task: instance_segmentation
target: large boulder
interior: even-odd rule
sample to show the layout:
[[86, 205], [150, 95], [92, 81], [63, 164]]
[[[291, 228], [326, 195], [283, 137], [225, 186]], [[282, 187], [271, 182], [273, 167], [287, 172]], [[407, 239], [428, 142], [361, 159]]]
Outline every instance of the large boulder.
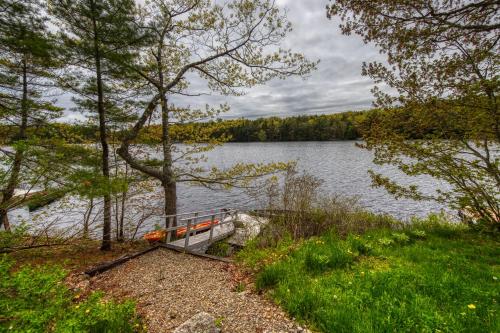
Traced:
[[246, 214], [242, 214], [238, 214], [235, 222], [234, 223], [235, 229], [234, 233], [227, 241], [229, 244], [237, 246], [242, 247], [244, 246], [246, 242], [256, 237], [260, 232], [262, 227], [269, 222], [269, 218], [253, 216]]
[[215, 323], [215, 318], [211, 315], [204, 312], [200, 312], [194, 316], [177, 328], [175, 329], [174, 333], [220, 333], [220, 331], [217, 327]]

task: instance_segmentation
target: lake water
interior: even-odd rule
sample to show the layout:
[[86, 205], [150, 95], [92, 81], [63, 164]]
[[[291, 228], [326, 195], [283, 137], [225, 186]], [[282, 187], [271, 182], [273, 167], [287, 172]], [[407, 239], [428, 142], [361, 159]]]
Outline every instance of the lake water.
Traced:
[[[207, 153], [207, 164], [223, 168], [242, 162], [257, 163], [297, 161], [297, 169], [311, 174], [323, 180], [322, 190], [326, 193], [339, 194], [358, 197], [361, 205], [374, 212], [390, 214], [400, 219], [406, 220], [413, 216], [425, 216], [432, 212], [437, 212], [446, 208], [434, 202], [418, 202], [410, 200], [398, 200], [386, 193], [384, 189], [371, 187], [371, 180], [367, 172], [368, 168], [379, 171], [402, 183], [415, 183], [428, 194], [447, 185], [428, 177], [410, 178], [391, 167], [373, 165], [371, 152], [356, 147], [354, 141], [339, 141], [337, 142], [297, 142], [263, 143], [228, 143]], [[178, 187], [178, 212], [197, 211], [223, 207], [242, 209], [258, 208], [262, 203], [257, 202], [241, 190], [223, 191], [215, 191], [182, 183]], [[18, 209], [10, 213], [11, 220], [35, 221], [38, 226], [55, 225], [81, 225], [88, 203], [76, 197], [68, 197], [31, 213], [24, 209]], [[160, 218], [163, 201], [161, 189], [153, 184], [150, 188], [143, 189], [130, 198], [129, 203], [131, 208], [127, 211], [126, 220], [130, 222], [141, 220], [145, 221], [141, 231], [149, 229], [156, 223], [162, 223]], [[97, 230], [101, 217], [101, 208], [98, 203], [92, 214], [92, 220]], [[81, 228], [71, 228], [73, 232]]]
[[[290, 142], [268, 143], [228, 143], [208, 153], [208, 163], [222, 167], [229, 167], [239, 162], [257, 163], [297, 161], [297, 169], [311, 174], [323, 180], [322, 188], [325, 192], [333, 194], [340, 194], [359, 197], [359, 202], [365, 207], [375, 212], [387, 213], [401, 219], [407, 219], [413, 216], [425, 216], [432, 212], [440, 211], [444, 207], [434, 202], [418, 202], [411, 200], [396, 200], [383, 189], [371, 187], [371, 179], [367, 172], [370, 169], [381, 172], [404, 184], [416, 184], [423, 189], [425, 193], [432, 193], [437, 189], [447, 185], [429, 177], [410, 178], [392, 167], [375, 165], [372, 161], [373, 153], [355, 146], [355, 141], [337, 141], [333, 142]], [[178, 191], [178, 195], [180, 211], [188, 211], [198, 208], [208, 209], [212, 207], [234, 207], [253, 208], [257, 203], [253, 202], [249, 197], [236, 191], [226, 192], [218, 192], [181, 185]]]

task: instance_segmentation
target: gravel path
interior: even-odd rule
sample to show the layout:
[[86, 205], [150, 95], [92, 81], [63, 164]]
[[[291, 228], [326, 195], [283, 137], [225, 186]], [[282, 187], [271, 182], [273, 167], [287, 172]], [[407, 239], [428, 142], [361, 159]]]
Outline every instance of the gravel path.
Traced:
[[100, 289], [117, 298], [128, 297], [137, 300], [139, 311], [146, 320], [149, 333], [172, 332], [175, 328], [202, 310], [211, 314], [222, 322], [222, 333], [240, 333], [303, 332], [281, 309], [261, 296], [248, 291], [239, 292], [233, 291], [232, 273], [233, 267], [229, 264], [175, 252], [165, 249], [158, 249], [123, 264], [92, 279], [91, 283], [92, 289]]

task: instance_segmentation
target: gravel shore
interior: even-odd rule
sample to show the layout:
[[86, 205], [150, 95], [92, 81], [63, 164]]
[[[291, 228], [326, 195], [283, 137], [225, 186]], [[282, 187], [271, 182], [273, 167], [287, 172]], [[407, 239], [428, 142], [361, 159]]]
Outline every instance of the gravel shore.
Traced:
[[135, 299], [138, 305], [138, 310], [145, 319], [149, 332], [156, 333], [172, 332], [175, 328], [199, 312], [203, 311], [212, 314], [221, 324], [222, 332], [226, 333], [303, 332], [281, 309], [261, 296], [250, 291], [234, 292], [233, 273], [234, 267], [230, 264], [180, 253], [165, 249], [157, 249], [110, 270], [91, 279], [91, 288], [104, 290], [113, 297]]

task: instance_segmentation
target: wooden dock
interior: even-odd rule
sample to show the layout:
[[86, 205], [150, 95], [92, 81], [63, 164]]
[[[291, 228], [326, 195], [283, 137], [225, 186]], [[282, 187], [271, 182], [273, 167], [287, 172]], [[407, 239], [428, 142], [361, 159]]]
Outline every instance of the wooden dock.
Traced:
[[[232, 235], [235, 231], [235, 223], [238, 218], [238, 212], [233, 209], [220, 209], [201, 212], [197, 212], [166, 216], [164, 216], [167, 222], [166, 228], [162, 231], [166, 233], [165, 241], [155, 243], [152, 247], [140, 252], [122, 257], [116, 260], [104, 263], [85, 272], [88, 276], [94, 276], [132, 259], [160, 248], [165, 248], [215, 260], [221, 260], [227, 262], [231, 261], [226, 258], [222, 258], [205, 254], [210, 244], [228, 237]], [[182, 230], [183, 237], [181, 238], [175, 236], [178, 230]], [[204, 222], [204, 226], [200, 228], [195, 228], [200, 222]]]
[[[167, 234], [165, 242], [168, 246], [177, 250], [189, 252], [197, 252], [204, 253], [211, 244], [228, 237], [234, 233], [235, 229], [234, 223], [238, 214], [236, 210], [228, 209], [222, 209], [216, 211], [196, 212], [176, 215], [166, 216], [168, 223], [166, 230]], [[179, 230], [185, 231], [183, 238], [178, 239], [174, 239]], [[200, 228], [194, 228], [202, 222], [207, 225]]]

